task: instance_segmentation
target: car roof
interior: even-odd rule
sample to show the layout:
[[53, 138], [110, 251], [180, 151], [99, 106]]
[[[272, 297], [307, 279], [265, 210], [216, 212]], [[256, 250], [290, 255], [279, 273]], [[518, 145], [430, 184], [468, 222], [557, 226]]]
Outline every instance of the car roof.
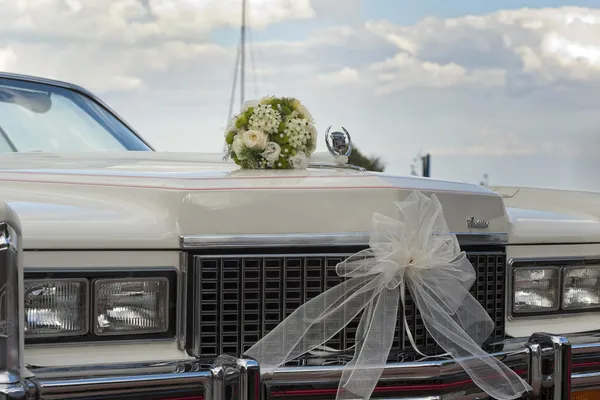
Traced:
[[10, 79], [50, 85], [71, 89], [90, 95], [92, 94], [86, 89], [82, 87], [68, 82], [52, 79], [29, 75], [19, 74], [0, 71], [0, 78]]

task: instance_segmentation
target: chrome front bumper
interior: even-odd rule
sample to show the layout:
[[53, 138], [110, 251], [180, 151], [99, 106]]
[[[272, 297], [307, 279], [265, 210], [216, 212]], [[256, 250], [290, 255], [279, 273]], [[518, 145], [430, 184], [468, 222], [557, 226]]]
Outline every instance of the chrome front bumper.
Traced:
[[[102, 365], [70, 368], [53, 368], [29, 367], [35, 376], [13, 385], [10, 394], [0, 386], [0, 398], [56, 400], [61, 399], [139, 399], [156, 400], [160, 399], [195, 400], [252, 400], [278, 398], [295, 399], [334, 399], [342, 367], [291, 367], [281, 368], [271, 374], [261, 373], [259, 365], [254, 360], [223, 355], [210, 364], [199, 362], [171, 362], [147, 364]], [[600, 387], [600, 334], [575, 335], [568, 337], [535, 333], [529, 340], [512, 339], [503, 343], [504, 350], [495, 355], [529, 381], [533, 389], [528, 398], [562, 400], [571, 399], [571, 393]], [[481, 399], [487, 397], [472, 382], [456, 362], [442, 361], [411, 362], [388, 364], [372, 398], [393, 399]]]
[[[20, 248], [19, 220], [7, 205], [0, 206], [0, 400], [116, 399], [129, 400], [264, 400], [273, 398], [300, 399], [334, 399], [342, 369], [338, 366], [287, 367], [268, 374], [260, 371], [260, 365], [253, 360], [224, 355], [209, 363], [195, 361], [142, 364], [96, 365], [69, 367], [49, 367], [25, 366], [23, 361], [24, 343], [18, 321], [23, 321], [23, 297], [19, 292], [23, 282], [23, 270], [18, 255]], [[600, 388], [600, 332], [593, 334], [562, 336], [535, 333], [530, 339], [512, 339], [499, 344], [503, 350], [495, 355], [527, 380], [533, 389], [528, 397], [537, 399], [568, 400], [573, 392], [588, 389]], [[487, 397], [472, 382], [455, 361], [425, 361], [388, 364], [372, 397], [384, 399], [479, 399]]]

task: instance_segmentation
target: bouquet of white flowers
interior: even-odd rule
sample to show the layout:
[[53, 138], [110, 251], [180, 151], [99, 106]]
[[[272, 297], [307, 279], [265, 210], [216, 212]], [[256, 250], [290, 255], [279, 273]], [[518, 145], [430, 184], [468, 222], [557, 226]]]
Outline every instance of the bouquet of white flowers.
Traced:
[[257, 100], [246, 102], [243, 106], [240, 113], [232, 119], [225, 133], [227, 148], [227, 155], [244, 169], [303, 169], [307, 167], [310, 157], [316, 148], [317, 138], [317, 131], [312, 117], [304, 105], [298, 100], [294, 98], [279, 98], [270, 96]]

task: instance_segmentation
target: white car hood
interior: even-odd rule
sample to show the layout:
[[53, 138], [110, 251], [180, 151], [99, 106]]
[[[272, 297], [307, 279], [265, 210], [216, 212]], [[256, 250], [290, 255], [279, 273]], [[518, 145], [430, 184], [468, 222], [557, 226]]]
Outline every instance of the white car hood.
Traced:
[[502, 195], [510, 221], [509, 244], [571, 244], [600, 243], [600, 193], [571, 191], [551, 189], [543, 189], [512, 187], [493, 187], [492, 189]]
[[[244, 171], [213, 156], [209, 158], [196, 154], [137, 152], [115, 154], [97, 153], [76, 155], [54, 154], [8, 154], [0, 156], [0, 199], [10, 203], [22, 220], [25, 249], [174, 249], [180, 248], [180, 237], [186, 235], [314, 233], [364, 232], [369, 230], [373, 213], [394, 214], [394, 201], [401, 201], [413, 190], [438, 194], [451, 230], [458, 233], [507, 233], [508, 222], [501, 196], [489, 189], [474, 185], [410, 177], [401, 177], [342, 169], [313, 169], [294, 171]], [[476, 230], [467, 229], [467, 217], [489, 221], [489, 228]]]

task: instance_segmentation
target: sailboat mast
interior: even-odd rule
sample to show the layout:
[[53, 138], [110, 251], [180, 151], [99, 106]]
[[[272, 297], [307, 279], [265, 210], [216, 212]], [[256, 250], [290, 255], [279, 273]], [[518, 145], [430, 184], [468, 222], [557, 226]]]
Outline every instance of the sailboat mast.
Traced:
[[240, 104], [244, 105], [243, 104], [245, 100], [245, 52], [246, 30], [246, 12], [247, 0], [242, 0], [242, 18], [240, 38], [241, 63], [240, 70]]
[[243, 106], [245, 99], [245, 63], [246, 29], [247, 31], [246, 20], [247, 0], [242, 0], [242, 16], [240, 36], [240, 42], [236, 54], [234, 73], [231, 93], [227, 123], [229, 124], [231, 117], [232, 117], [238, 80], [238, 72], [240, 76], [240, 105]]

